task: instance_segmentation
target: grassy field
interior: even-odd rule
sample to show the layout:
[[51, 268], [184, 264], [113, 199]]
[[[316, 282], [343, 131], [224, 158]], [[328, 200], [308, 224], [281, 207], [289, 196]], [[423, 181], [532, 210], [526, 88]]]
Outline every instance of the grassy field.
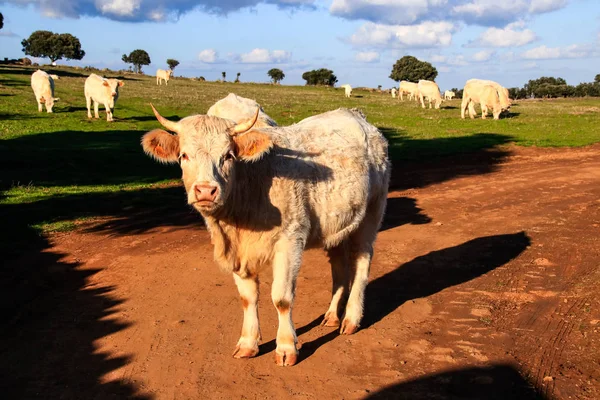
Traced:
[[309, 116], [341, 107], [360, 107], [365, 113], [369, 121], [381, 129], [390, 141], [390, 154], [396, 168], [406, 161], [417, 162], [459, 153], [470, 153], [511, 143], [528, 146], [582, 146], [600, 141], [600, 99], [571, 99], [548, 101], [520, 101], [513, 105], [509, 118], [498, 120], [460, 120], [460, 100], [445, 102], [440, 110], [421, 109], [415, 102], [400, 102], [387, 95], [358, 90], [351, 99], [344, 98], [342, 89], [205, 82], [174, 78], [168, 86], [157, 87], [153, 77], [127, 75], [115, 111], [115, 122], [109, 123], [102, 108], [100, 120], [88, 120], [83, 93], [84, 81], [88, 73], [72, 69], [51, 69], [62, 78], [56, 82], [55, 97], [61, 98], [54, 108], [54, 114], [39, 113], [30, 85], [31, 69], [0, 66], [0, 218], [13, 229], [3, 229], [0, 238], [5, 254], [17, 254], [38, 238], [41, 232], [68, 230], [87, 221], [105, 217], [123, 218], [130, 213], [151, 210], [155, 213], [168, 212], [170, 206], [183, 207], [184, 196], [177, 182], [179, 167], [159, 165], [144, 155], [139, 145], [140, 136], [147, 131], [159, 127], [148, 104], [152, 102], [165, 117], [175, 119], [196, 113], [205, 113], [211, 105], [231, 92], [254, 99], [281, 125], [291, 124]]

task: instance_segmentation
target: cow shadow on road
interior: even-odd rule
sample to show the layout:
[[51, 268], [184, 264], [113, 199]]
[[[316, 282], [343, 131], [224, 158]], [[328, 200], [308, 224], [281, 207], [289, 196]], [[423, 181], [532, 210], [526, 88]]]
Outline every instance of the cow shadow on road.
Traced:
[[477, 400], [481, 399], [492, 400], [542, 400], [547, 399], [538, 388], [533, 385], [519, 373], [518, 369], [508, 364], [495, 364], [488, 367], [472, 367], [448, 370], [391, 385], [367, 396], [364, 400], [382, 400], [386, 399], [409, 400], [419, 400], [442, 399], [451, 400], [464, 399]]
[[386, 212], [380, 228], [380, 232], [395, 228], [406, 224], [419, 225], [430, 223], [433, 220], [428, 216], [422, 213], [422, 209], [417, 206], [417, 199], [406, 197], [395, 197], [393, 198], [388, 198], [387, 201]]
[[[490, 236], [474, 239], [459, 245], [436, 251], [420, 256], [373, 280], [367, 285], [365, 308], [361, 328], [366, 329], [383, 319], [409, 300], [430, 296], [447, 288], [467, 282], [506, 264], [518, 256], [532, 243], [525, 231], [516, 233]], [[340, 333], [335, 330], [310, 342], [304, 343], [301, 352], [302, 359], [309, 357], [321, 346], [337, 337]], [[307, 332], [319, 324], [324, 316], [320, 316], [313, 321], [297, 330], [298, 335]], [[265, 344], [261, 349], [267, 350], [274, 347], [274, 342]]]

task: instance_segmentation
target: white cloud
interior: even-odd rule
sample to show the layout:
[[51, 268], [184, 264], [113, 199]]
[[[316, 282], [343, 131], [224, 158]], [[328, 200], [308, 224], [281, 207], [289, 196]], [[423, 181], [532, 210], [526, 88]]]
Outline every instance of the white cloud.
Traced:
[[373, 22], [394, 25], [412, 24], [430, 20], [435, 21], [457, 19], [470, 23], [488, 26], [503, 26], [512, 21], [519, 19], [526, 18], [531, 15], [552, 11], [566, 6], [570, 0], [333, 0], [329, 9], [330, 14], [352, 20], [365, 20]]
[[3, 29], [1, 30], [0, 31], [0, 37], [18, 37], [20, 36], [10, 30]]
[[448, 65], [455, 66], [465, 66], [469, 65], [464, 55], [455, 55], [457, 56], [450, 57], [446, 60], [446, 64]]
[[425, 48], [449, 46], [452, 40], [452, 34], [456, 29], [454, 24], [442, 21], [438, 22], [427, 21], [416, 25], [385, 25], [368, 22], [359, 28], [347, 41], [356, 46], [384, 48]]
[[543, 13], [553, 11], [562, 8], [566, 6], [569, 0], [532, 0], [529, 9], [530, 13]]
[[548, 47], [544, 45], [536, 47], [521, 53], [521, 58], [531, 60], [563, 59], [585, 58], [599, 55], [597, 48], [591, 45], [586, 45], [574, 44], [566, 47]]
[[523, 15], [527, 12], [529, 4], [527, 0], [474, 0], [468, 3], [455, 5], [452, 9], [453, 14], [467, 21], [465, 22], [486, 25], [498, 25], [500, 22], [505, 24]]
[[180, 16], [193, 10], [199, 10], [210, 14], [225, 15], [243, 9], [256, 6], [260, 4], [271, 4], [281, 8], [309, 8], [314, 9], [316, 0], [6, 0], [2, 3], [21, 5], [33, 5], [45, 16], [55, 18], [69, 17], [76, 18], [83, 16], [103, 16], [110, 19], [140, 22], [141, 21], [162, 21], [168, 18], [176, 19]]
[[95, 4], [98, 10], [103, 14], [112, 14], [116, 16], [126, 17], [130, 17], [134, 15], [140, 8], [141, 0], [96, 0]]
[[525, 24], [521, 21], [509, 24], [504, 28], [498, 28], [492, 27], [483, 32], [476, 40], [468, 45], [472, 47], [517, 47], [526, 45], [536, 40], [537, 37], [533, 31], [529, 29], [522, 29]]
[[206, 49], [201, 51], [198, 55], [198, 59], [202, 62], [207, 63], [216, 63], [218, 59], [218, 53], [213, 49]]
[[283, 63], [288, 61], [291, 57], [291, 53], [283, 50], [276, 50], [270, 51], [266, 49], [256, 48], [248, 53], [241, 54], [239, 57], [241, 63]]
[[464, 55], [454, 55], [448, 56], [436, 54], [437, 55], [432, 55], [429, 59], [431, 63], [442, 64], [441, 68], [445, 66], [446, 68], [449, 66], [465, 66], [469, 64]]
[[360, 52], [356, 53], [355, 58], [356, 61], [366, 63], [375, 63], [380, 61], [380, 54], [377, 52], [372, 51], [370, 52]]
[[410, 24], [420, 20], [425, 16], [430, 14], [447, 4], [448, 0], [347, 0], [333, 0], [329, 10], [332, 15], [343, 17], [349, 19], [362, 19], [374, 22], [393, 24]]
[[472, 59], [477, 62], [484, 62], [490, 60], [494, 55], [495, 57], [495, 51], [489, 50], [483, 50], [476, 53], [472, 56]]

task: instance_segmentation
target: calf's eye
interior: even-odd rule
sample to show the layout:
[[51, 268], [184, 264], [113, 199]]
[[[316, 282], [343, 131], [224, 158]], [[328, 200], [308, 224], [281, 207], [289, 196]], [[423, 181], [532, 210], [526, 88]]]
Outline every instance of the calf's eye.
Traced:
[[229, 152], [224, 155], [224, 160], [226, 161], [233, 160], [235, 158], [233, 153], [231, 152]]
[[189, 159], [187, 154], [186, 153], [182, 153], [179, 158], [180, 158], [180, 161], [188, 161], [188, 159]]

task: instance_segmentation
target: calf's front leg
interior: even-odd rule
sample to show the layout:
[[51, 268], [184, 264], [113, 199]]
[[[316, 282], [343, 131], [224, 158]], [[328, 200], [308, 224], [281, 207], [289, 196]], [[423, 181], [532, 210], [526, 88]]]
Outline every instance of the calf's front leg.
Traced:
[[109, 122], [113, 121], [113, 115], [111, 109], [108, 105], [109, 104], [104, 104], [105, 109], [107, 116], [107, 121]]
[[282, 366], [291, 366], [296, 364], [298, 357], [297, 342], [297, 338], [292, 318], [292, 310], [295, 291], [296, 281], [301, 262], [303, 246], [300, 241], [293, 241], [285, 238], [276, 243], [273, 264], [272, 300], [278, 312], [279, 322], [276, 340], [277, 344], [275, 358], [277, 365]]
[[235, 350], [233, 354], [234, 358], [248, 358], [256, 356], [259, 352], [258, 343], [260, 340], [260, 332], [258, 314], [258, 286], [259, 284], [257, 276], [253, 276], [242, 278], [234, 272], [233, 276], [239, 292], [243, 308], [244, 314], [241, 336], [238, 342]]

